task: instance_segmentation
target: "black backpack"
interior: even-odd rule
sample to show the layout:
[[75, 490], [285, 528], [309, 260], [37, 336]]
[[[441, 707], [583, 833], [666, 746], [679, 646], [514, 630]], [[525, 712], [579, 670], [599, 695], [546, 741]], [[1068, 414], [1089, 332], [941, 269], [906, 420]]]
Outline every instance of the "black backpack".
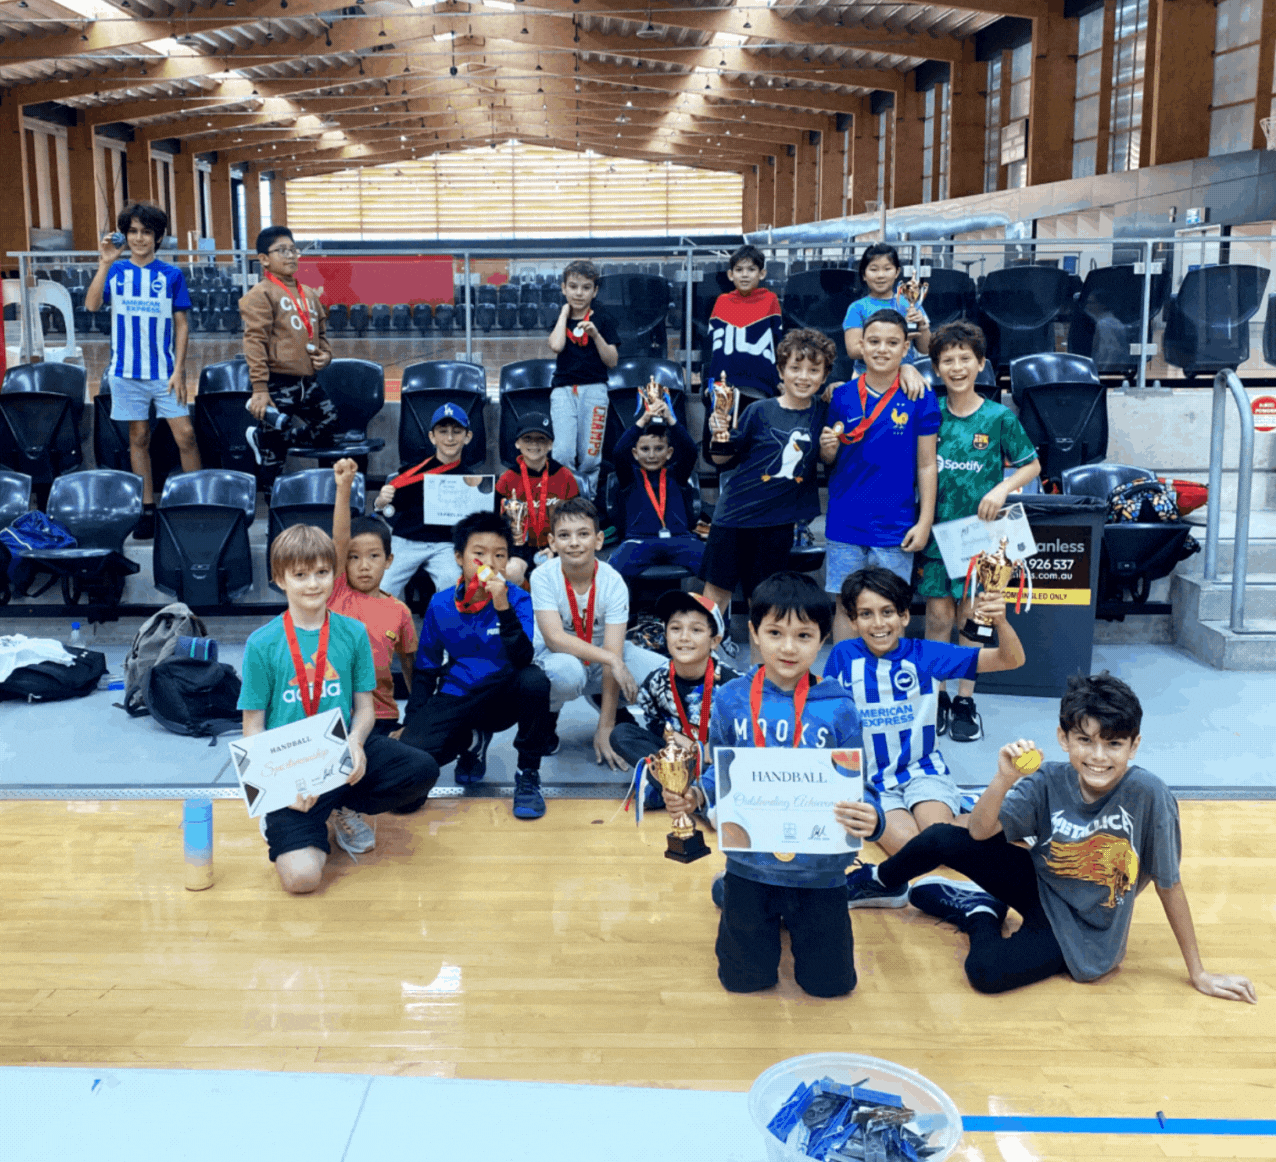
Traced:
[[65, 647], [74, 659], [74, 664], [69, 666], [53, 662], [42, 662], [16, 669], [0, 685], [0, 700], [18, 700], [30, 702], [48, 702], [83, 697], [95, 691], [107, 668], [105, 654], [71, 645]]
[[242, 684], [232, 667], [224, 663], [173, 655], [151, 667], [143, 693], [145, 704], [151, 715], [161, 726], [174, 733], [194, 737], [211, 737], [211, 746], [221, 734], [241, 730], [242, 714], [237, 708]]

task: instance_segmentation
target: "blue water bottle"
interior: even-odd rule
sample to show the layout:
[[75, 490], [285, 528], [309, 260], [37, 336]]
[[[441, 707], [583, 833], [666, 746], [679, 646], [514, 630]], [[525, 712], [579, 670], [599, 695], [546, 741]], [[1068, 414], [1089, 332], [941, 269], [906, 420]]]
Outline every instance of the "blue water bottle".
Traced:
[[207, 799], [189, 799], [184, 802], [183, 824], [185, 867], [185, 886], [187, 890], [198, 891], [211, 887], [213, 882], [213, 834], [212, 801]]

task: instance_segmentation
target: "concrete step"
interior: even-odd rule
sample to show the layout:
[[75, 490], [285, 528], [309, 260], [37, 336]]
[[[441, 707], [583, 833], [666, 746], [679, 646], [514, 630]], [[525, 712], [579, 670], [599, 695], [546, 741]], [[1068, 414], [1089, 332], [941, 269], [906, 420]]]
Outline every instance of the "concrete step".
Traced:
[[[1216, 581], [1205, 581], [1201, 575], [1177, 573], [1171, 579], [1171, 601], [1184, 618], [1200, 621], [1230, 621], [1232, 592], [1231, 575], [1226, 574]], [[1245, 619], [1276, 618], [1276, 573], [1261, 573], [1250, 570], [1247, 576], [1245, 598]]]
[[[1276, 509], [1256, 508], [1251, 510], [1249, 530], [1248, 572], [1251, 577], [1258, 573], [1276, 573]], [[1220, 512], [1220, 533], [1218, 563], [1220, 571], [1231, 571], [1233, 561], [1236, 514], [1233, 509]], [[1187, 522], [1197, 526], [1192, 533], [1202, 545], [1202, 552], [1190, 558], [1179, 567], [1179, 573], [1202, 575], [1203, 571], [1207, 506], [1188, 515]]]
[[1247, 619], [1245, 628], [1256, 632], [1239, 635], [1232, 632], [1227, 621], [1187, 621], [1176, 625], [1176, 643], [1202, 661], [1218, 669], [1240, 671], [1276, 672], [1276, 618]]

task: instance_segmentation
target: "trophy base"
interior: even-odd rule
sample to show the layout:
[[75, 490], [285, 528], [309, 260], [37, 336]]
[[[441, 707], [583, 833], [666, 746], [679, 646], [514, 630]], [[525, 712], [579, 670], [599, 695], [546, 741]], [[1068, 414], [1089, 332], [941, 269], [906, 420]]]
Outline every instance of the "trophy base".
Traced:
[[706, 844], [702, 832], [697, 828], [690, 837], [681, 837], [671, 832], [667, 836], [667, 846], [664, 857], [683, 863], [689, 863], [711, 854], [711, 850]]
[[995, 628], [991, 625], [984, 625], [977, 622], [972, 618], [968, 618], [961, 631], [961, 635], [968, 640], [974, 641], [982, 647], [994, 648], [999, 644]]

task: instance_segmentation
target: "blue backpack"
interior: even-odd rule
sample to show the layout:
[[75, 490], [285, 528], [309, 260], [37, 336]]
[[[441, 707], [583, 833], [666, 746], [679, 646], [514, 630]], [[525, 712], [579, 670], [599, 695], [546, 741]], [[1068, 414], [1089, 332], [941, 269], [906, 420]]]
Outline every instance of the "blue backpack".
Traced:
[[31, 511], [20, 516], [7, 527], [0, 530], [0, 544], [7, 552], [7, 567], [9, 585], [20, 595], [27, 595], [39, 569], [22, 559], [28, 554], [36, 554], [46, 550], [76, 547], [76, 540], [66, 528], [40, 511]]

